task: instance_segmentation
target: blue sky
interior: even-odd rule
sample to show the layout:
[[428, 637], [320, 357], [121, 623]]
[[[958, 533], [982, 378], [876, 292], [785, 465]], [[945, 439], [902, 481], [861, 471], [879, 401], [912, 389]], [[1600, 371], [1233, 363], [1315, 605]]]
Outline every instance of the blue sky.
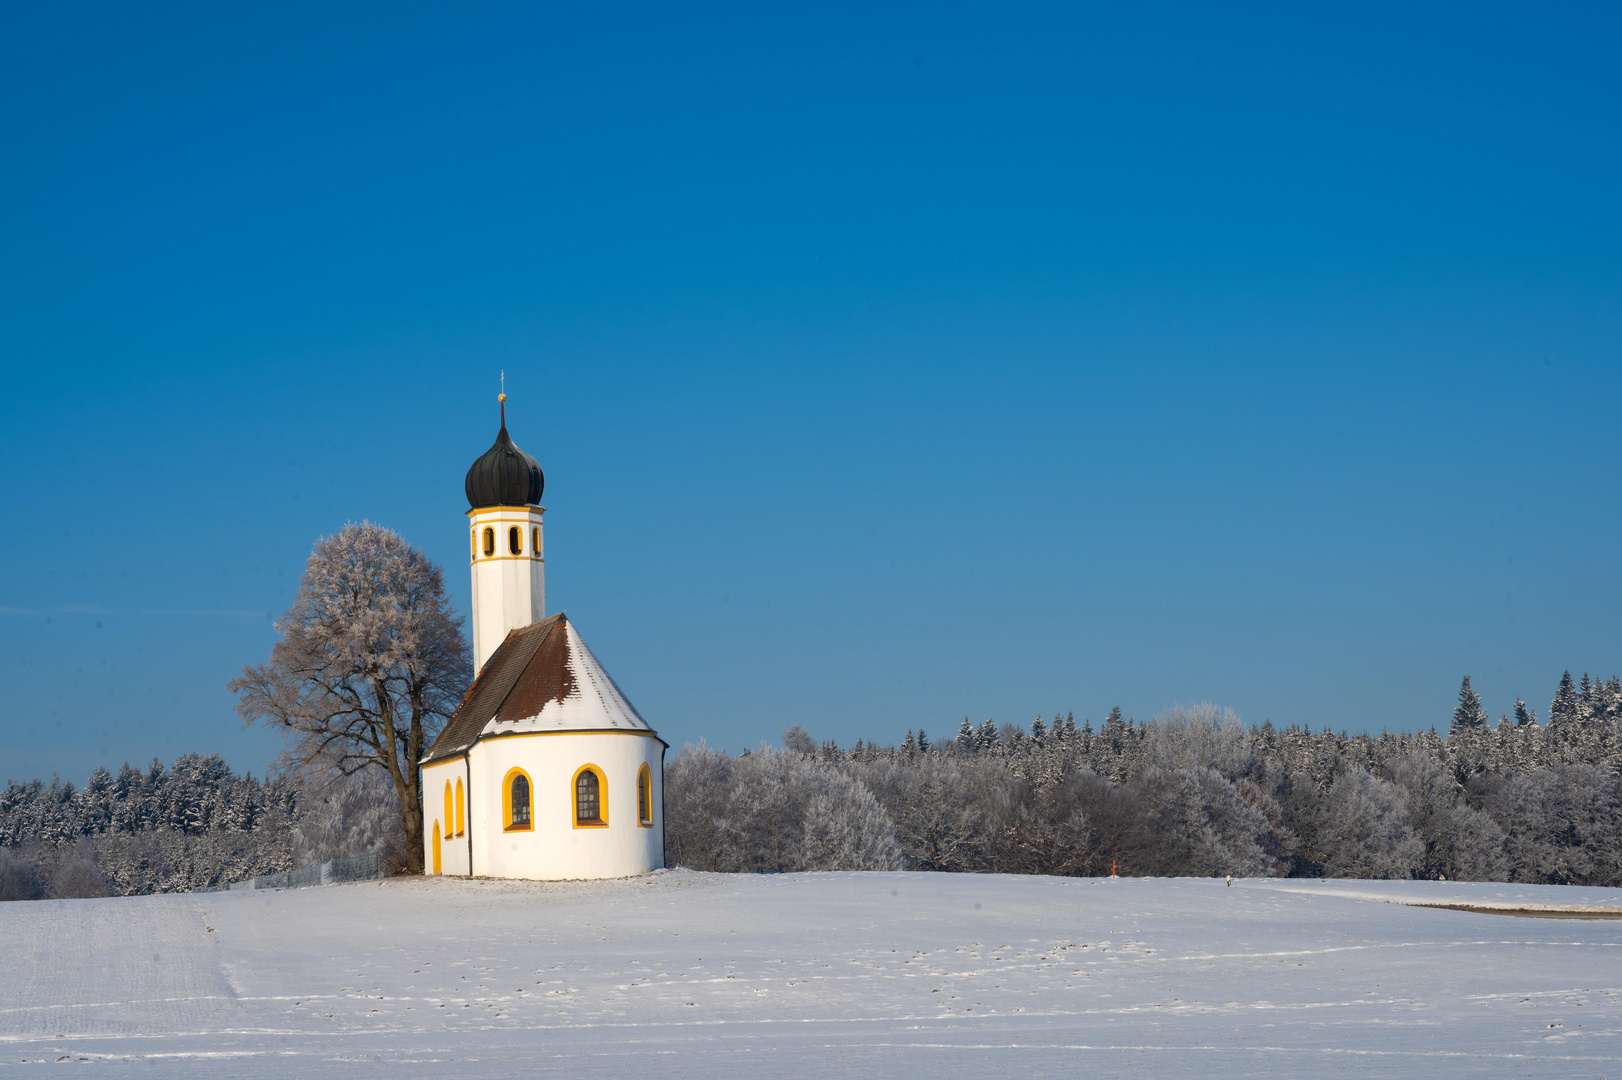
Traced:
[[225, 681], [266, 656], [312, 541], [354, 519], [386, 523], [436, 558], [466, 605], [462, 473], [493, 439], [498, 372], [506, 370], [512, 434], [547, 470], [548, 588], [666, 739], [742, 749], [795, 724], [845, 743], [1072, 711], [1079, 720], [1212, 699], [1255, 721], [1372, 731], [1445, 725], [1461, 675], [1471, 673], [1495, 718], [1522, 694], [1543, 714], [1562, 668], [1612, 675], [1618, 663], [1622, 245], [1622, 14], [1599, 6], [1131, 6], [615, 6], [465, 5], [459, 12], [397, 5], [222, 10], [218, 5], [15, 9], [0, 40], [0, 499], [0, 776], [83, 778], [93, 766], [212, 750], [257, 774], [278, 749], [269, 732], [241, 730]]

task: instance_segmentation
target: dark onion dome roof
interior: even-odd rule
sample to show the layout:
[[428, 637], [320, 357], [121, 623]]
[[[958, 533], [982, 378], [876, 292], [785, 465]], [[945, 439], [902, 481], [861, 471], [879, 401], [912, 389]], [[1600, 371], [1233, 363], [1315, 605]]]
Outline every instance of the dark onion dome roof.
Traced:
[[536, 460], [516, 446], [508, 433], [505, 423], [505, 394], [501, 398], [501, 426], [493, 446], [470, 466], [465, 479], [465, 492], [472, 509], [495, 506], [539, 505], [544, 488], [544, 474]]

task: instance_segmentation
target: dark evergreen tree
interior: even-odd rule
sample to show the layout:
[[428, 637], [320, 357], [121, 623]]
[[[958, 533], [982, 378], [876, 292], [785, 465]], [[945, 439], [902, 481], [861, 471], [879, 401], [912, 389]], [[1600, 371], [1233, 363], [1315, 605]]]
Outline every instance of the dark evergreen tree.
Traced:
[[1549, 722], [1551, 727], [1567, 725], [1577, 720], [1579, 705], [1577, 691], [1569, 671], [1563, 672], [1556, 694], [1550, 704]]
[[966, 751], [971, 751], [975, 749], [975, 732], [969, 720], [966, 716], [962, 722], [956, 740], [959, 749]]
[[1119, 706], [1114, 706], [1111, 710], [1106, 719], [1100, 733], [1110, 744], [1113, 749], [1119, 750], [1121, 740], [1124, 734], [1125, 722]]
[[1489, 719], [1479, 696], [1473, 689], [1469, 675], [1465, 675], [1459, 691], [1458, 702], [1453, 714], [1452, 731], [1457, 732], [1486, 728]]
[[1537, 721], [1534, 709], [1526, 704], [1523, 700], [1517, 697], [1514, 709], [1514, 722], [1516, 727], [1537, 726]]

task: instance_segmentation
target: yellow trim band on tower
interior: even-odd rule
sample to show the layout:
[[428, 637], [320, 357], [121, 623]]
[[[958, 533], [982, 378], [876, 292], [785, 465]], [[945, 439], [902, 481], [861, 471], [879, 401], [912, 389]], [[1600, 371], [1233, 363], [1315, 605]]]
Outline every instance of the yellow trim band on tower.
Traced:
[[[649, 738], [659, 742], [668, 749], [669, 745], [653, 731], [639, 729], [607, 728], [605, 729], [565, 729], [550, 731], [525, 731], [485, 733], [478, 736], [471, 745], [476, 746], [481, 742], [524, 737], [544, 737], [591, 734], [627, 735]], [[420, 762], [418, 767], [427, 768], [461, 757], [464, 748], [459, 748], [441, 757]]]
[[471, 517], [485, 514], [507, 512], [534, 515], [544, 513], [546, 508], [539, 506], [493, 506], [471, 509], [466, 512], [466, 516]]

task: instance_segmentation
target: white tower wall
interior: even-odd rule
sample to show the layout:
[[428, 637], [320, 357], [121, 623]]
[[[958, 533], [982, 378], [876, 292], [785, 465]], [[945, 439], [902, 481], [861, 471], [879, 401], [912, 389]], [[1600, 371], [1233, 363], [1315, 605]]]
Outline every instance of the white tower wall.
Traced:
[[[481, 876], [561, 880], [621, 877], [646, 873], [663, 866], [662, 777], [663, 745], [650, 733], [613, 732], [609, 733], [565, 732], [554, 734], [485, 739], [471, 750], [475, 802], [480, 820], [493, 823], [473, 835], [474, 874]], [[579, 769], [589, 764], [599, 769], [606, 785], [605, 827], [579, 827], [575, 820], [573, 783]], [[523, 770], [532, 782], [532, 829], [521, 831], [504, 830], [503, 782], [514, 768]], [[642, 822], [637, 813], [637, 776], [644, 765], [650, 770], [652, 821]]]
[[[435, 873], [433, 855], [437, 825], [440, 850], [439, 874], [555, 880], [623, 877], [646, 873], [663, 866], [663, 745], [650, 731], [580, 732], [569, 731], [543, 734], [532, 733], [481, 740], [465, 757], [448, 758], [422, 770], [425, 796], [424, 863], [428, 873]], [[581, 767], [595, 767], [604, 782], [603, 825], [582, 826], [575, 820], [574, 781]], [[506, 826], [506, 783], [515, 771], [521, 771], [531, 783], [531, 820], [525, 828]], [[446, 787], [454, 793], [459, 783], [466, 794], [466, 834], [456, 835], [454, 811], [444, 811]], [[638, 776], [647, 770], [650, 818], [642, 818], [638, 804]]]
[[523, 627], [545, 618], [544, 539], [542, 524], [544, 508], [537, 506], [487, 507], [469, 511], [470, 562], [472, 581], [472, 623], [475, 672], [479, 671], [510, 630]]

